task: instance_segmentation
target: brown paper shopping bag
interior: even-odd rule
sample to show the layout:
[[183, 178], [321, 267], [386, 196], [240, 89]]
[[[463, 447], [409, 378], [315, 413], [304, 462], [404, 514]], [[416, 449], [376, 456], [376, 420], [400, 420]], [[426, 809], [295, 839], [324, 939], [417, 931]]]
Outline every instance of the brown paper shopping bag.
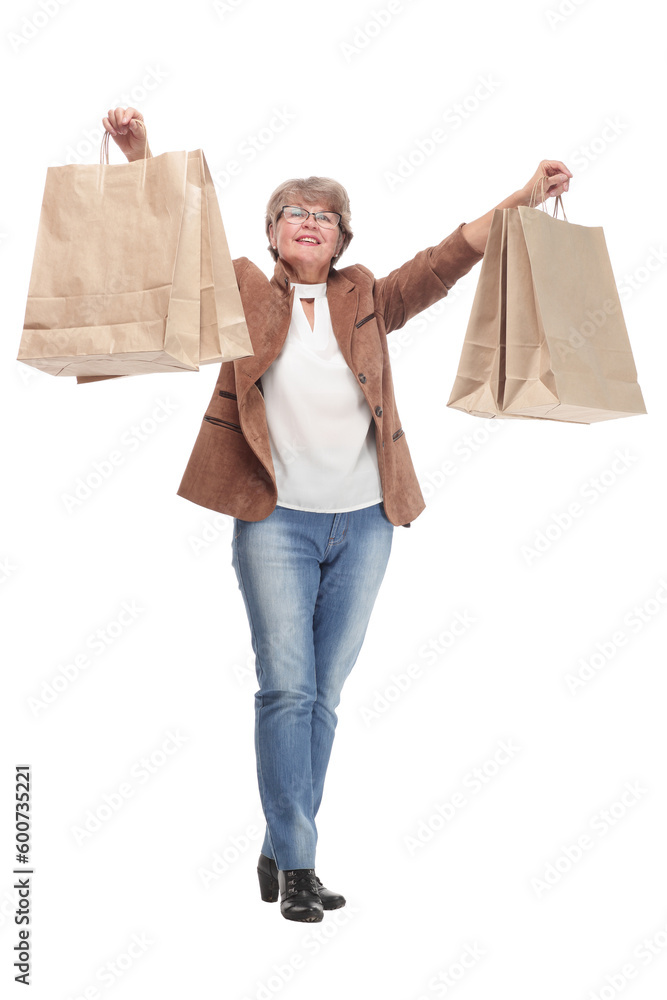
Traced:
[[108, 136], [106, 132], [99, 165], [70, 165], [48, 169], [18, 360], [56, 375], [76, 375], [79, 382], [150, 372], [197, 370], [199, 365], [253, 354], [214, 191], [203, 150], [175, 152], [119, 165], [108, 165]]
[[543, 210], [523, 206], [494, 212], [455, 383], [447, 405], [483, 417], [542, 418], [584, 423], [646, 413], [602, 228], [580, 226], [555, 217], [560, 202], [558, 198], [553, 217]]

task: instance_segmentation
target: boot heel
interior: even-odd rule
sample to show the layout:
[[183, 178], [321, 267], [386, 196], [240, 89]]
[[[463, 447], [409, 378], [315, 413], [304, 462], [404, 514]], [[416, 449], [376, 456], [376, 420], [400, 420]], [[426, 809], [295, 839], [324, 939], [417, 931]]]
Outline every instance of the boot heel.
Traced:
[[268, 873], [263, 871], [258, 868], [257, 870], [262, 901], [272, 902], [277, 901], [279, 897], [279, 887], [278, 880]]

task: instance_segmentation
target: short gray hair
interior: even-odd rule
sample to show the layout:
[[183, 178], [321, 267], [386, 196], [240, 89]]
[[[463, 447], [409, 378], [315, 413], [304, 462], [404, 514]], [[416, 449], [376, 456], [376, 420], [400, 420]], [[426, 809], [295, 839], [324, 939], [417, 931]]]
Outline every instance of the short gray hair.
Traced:
[[277, 187], [271, 195], [267, 204], [265, 229], [269, 244], [268, 249], [276, 262], [280, 256], [270, 243], [269, 228], [271, 224], [275, 226], [283, 205], [303, 201], [312, 204], [323, 201], [333, 211], [339, 213], [341, 217], [339, 228], [343, 236], [343, 242], [340, 250], [335, 259], [337, 261], [348, 246], [353, 237], [350, 222], [350, 208], [349, 197], [345, 188], [338, 182], [329, 177], [311, 176], [307, 178], [293, 178], [285, 181]]

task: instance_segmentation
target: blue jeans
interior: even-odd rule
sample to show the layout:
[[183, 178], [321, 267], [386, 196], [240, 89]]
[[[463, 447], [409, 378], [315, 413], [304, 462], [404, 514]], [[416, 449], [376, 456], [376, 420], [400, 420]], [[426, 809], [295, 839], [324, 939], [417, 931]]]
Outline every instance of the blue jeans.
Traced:
[[261, 853], [274, 858], [278, 869], [314, 868], [317, 837], [315, 817], [321, 803], [324, 781], [334, 738], [341, 689], [358, 656], [389, 557], [394, 528], [380, 503], [363, 509], [335, 514], [294, 510], [277, 506], [267, 518], [254, 522], [235, 519], [231, 555], [249, 620], [259, 688], [255, 695], [255, 747], [260, 798], [267, 826]]

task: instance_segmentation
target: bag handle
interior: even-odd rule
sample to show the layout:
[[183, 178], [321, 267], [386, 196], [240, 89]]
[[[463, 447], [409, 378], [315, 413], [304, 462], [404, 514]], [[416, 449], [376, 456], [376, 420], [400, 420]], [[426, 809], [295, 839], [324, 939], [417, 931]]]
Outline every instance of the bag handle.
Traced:
[[109, 139], [110, 133], [105, 129], [104, 135], [102, 139], [101, 147], [100, 152], [100, 164], [109, 164]]
[[[532, 190], [530, 200], [529, 207], [536, 208], [539, 206], [533, 204], [533, 200], [535, 196], [537, 185], [541, 185], [540, 193], [542, 198], [542, 202], [541, 204], [542, 210], [546, 212], [547, 210], [544, 204], [544, 182], [547, 180], [546, 175], [543, 174], [535, 183]], [[561, 197], [559, 194], [555, 200], [553, 213], [552, 214], [555, 219], [557, 217], [559, 205], [563, 213], [564, 220], [568, 222], [565, 212]]]
[[[101, 144], [100, 155], [100, 164], [105, 165], [109, 165], [109, 149], [110, 133], [105, 129]], [[149, 152], [149, 157], [152, 158], [147, 141], [147, 149]]]

